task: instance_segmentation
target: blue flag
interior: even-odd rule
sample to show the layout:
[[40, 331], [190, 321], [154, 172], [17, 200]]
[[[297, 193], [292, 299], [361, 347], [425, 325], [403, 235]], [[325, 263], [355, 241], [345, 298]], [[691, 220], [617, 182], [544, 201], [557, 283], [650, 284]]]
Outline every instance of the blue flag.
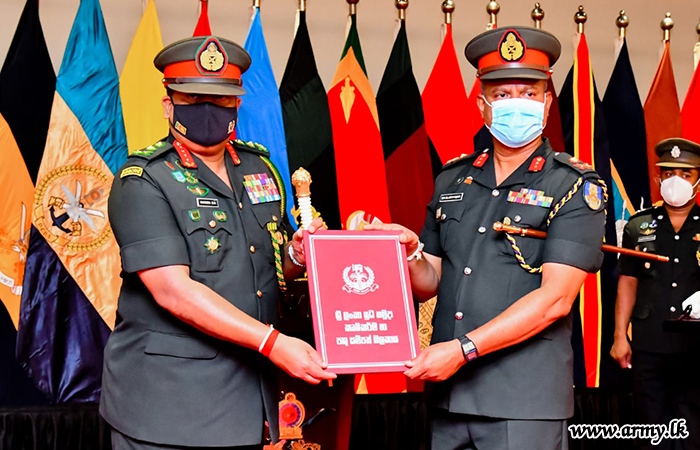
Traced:
[[[242, 75], [243, 87], [246, 91], [239, 112], [239, 118], [236, 130], [236, 137], [244, 141], [253, 141], [261, 144], [270, 151], [270, 158], [278, 170], [284, 182], [284, 189], [287, 199], [287, 215], [291, 217], [291, 210], [294, 205], [294, 193], [291, 188], [291, 184], [281, 103], [278, 89], [273, 72], [263, 33], [259, 9], [256, 8], [251, 26], [243, 46], [251, 56], [252, 63], [249, 69]], [[290, 220], [293, 226], [295, 220]]]
[[38, 172], [33, 206], [33, 223], [28, 250], [17, 342], [17, 357], [42, 391], [55, 403], [99, 400], [104, 345], [115, 322], [118, 293], [121, 285], [119, 249], [108, 222], [107, 202], [114, 174], [127, 157], [127, 146], [120, 101], [118, 77], [101, 10], [98, 0], [81, 0], [57, 79], [44, 155]]

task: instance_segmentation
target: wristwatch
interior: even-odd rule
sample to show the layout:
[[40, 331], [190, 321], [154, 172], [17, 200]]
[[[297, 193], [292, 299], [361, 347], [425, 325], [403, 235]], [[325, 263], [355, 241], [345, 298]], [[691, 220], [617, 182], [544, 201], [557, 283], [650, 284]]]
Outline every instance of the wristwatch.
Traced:
[[479, 355], [478, 351], [474, 343], [465, 335], [458, 338], [462, 348], [463, 355], [466, 361], [470, 362], [477, 358]]

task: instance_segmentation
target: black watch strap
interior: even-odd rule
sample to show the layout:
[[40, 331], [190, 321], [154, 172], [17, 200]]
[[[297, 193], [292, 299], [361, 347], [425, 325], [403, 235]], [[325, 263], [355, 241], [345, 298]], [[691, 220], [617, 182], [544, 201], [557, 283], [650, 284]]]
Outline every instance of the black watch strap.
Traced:
[[477, 358], [479, 355], [478, 351], [474, 343], [465, 335], [458, 338], [460, 342], [462, 349], [463, 355], [466, 361], [470, 362]]

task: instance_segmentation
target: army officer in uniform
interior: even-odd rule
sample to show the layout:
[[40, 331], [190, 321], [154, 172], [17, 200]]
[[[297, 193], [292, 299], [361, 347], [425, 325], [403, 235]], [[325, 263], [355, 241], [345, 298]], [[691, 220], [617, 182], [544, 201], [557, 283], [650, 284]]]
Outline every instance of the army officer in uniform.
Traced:
[[[278, 314], [278, 298], [286, 280], [302, 273], [305, 261], [299, 233], [289, 236], [284, 187], [263, 145], [230, 141], [242, 95], [241, 74], [250, 66], [250, 57], [242, 47], [226, 39], [211, 36], [185, 39], [168, 46], [157, 55], [154, 65], [163, 72], [168, 95], [162, 101], [170, 127], [169, 138], [134, 153], [116, 175], [109, 201], [109, 218], [121, 251], [123, 283], [119, 299], [116, 325], [106, 347], [100, 412], [113, 428], [112, 436], [114, 449], [199, 448], [260, 448], [267, 420], [273, 441], [278, 437], [276, 367], [311, 383], [334, 378], [313, 348], [300, 340], [282, 335], [272, 327]], [[318, 220], [311, 227], [322, 226]]]
[[[611, 355], [623, 369], [632, 368], [634, 409], [637, 424], [667, 424], [674, 419], [684, 419], [689, 435], [678, 440], [662, 440], [660, 444], [654, 446], [650, 440], [639, 440], [640, 448], [671, 449], [700, 449], [700, 372], [695, 361], [700, 351], [700, 341], [697, 334], [681, 332], [663, 332], [663, 320], [678, 318], [682, 311], [684, 301], [700, 289], [700, 210], [695, 201], [700, 179], [700, 145], [684, 139], [672, 138], [659, 142], [655, 148], [660, 169], [662, 204], [639, 212], [631, 218], [624, 228], [623, 247], [669, 256], [670, 262], [649, 261], [623, 255], [619, 259], [619, 276], [615, 316], [615, 335]], [[631, 320], [632, 326], [632, 338], [630, 346], [627, 333]]]
[[[552, 99], [545, 93], [552, 66], [560, 54], [560, 42], [548, 32], [526, 27], [503, 28], [488, 31], [474, 38], [466, 47], [466, 57], [476, 67], [483, 91], [478, 103], [493, 138], [493, 147], [448, 163], [438, 178], [420, 239], [407, 229], [400, 239], [406, 242], [413, 293], [418, 300], [425, 300], [437, 295], [432, 345], [408, 363], [407, 377], [431, 381], [429, 393], [433, 450], [467, 449], [488, 450], [550, 450], [568, 448], [567, 418], [573, 416], [573, 355], [570, 341], [572, 325], [571, 307], [587, 274], [598, 270], [602, 262], [601, 244], [604, 232], [606, 187], [589, 165], [567, 155], [555, 153], [542, 135]], [[495, 221], [548, 232], [545, 241], [494, 231]]]

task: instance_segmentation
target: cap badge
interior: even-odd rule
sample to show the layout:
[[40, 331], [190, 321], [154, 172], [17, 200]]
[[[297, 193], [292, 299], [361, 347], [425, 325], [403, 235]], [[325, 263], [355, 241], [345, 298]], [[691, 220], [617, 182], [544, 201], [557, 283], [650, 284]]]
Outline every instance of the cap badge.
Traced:
[[197, 52], [196, 63], [198, 69], [202, 75], [219, 75], [224, 71], [228, 62], [226, 53], [221, 44], [215, 37], [210, 37], [201, 45]]
[[681, 154], [681, 151], [679, 147], [678, 146], [674, 146], [671, 151], [671, 156], [674, 158], [679, 158]]
[[519, 61], [525, 56], [525, 43], [515, 30], [507, 30], [499, 44], [499, 53], [504, 62], [514, 62]]

